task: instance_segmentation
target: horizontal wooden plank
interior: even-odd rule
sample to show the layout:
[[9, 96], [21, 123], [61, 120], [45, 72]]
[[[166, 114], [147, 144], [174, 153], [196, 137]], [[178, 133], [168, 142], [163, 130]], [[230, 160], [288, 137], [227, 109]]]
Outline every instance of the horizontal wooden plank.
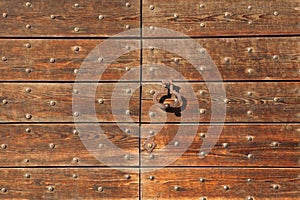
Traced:
[[[154, 105], [153, 96], [152, 92], [163, 92], [167, 96], [167, 89], [162, 90], [161, 83], [143, 83], [142, 106], [142, 122], [210, 122], [212, 114], [211, 106], [213, 101], [215, 106], [214, 113], [214, 122], [222, 122], [224, 114], [220, 108], [226, 108], [226, 114], [225, 122], [300, 122], [300, 100], [299, 95], [300, 83], [296, 82], [230, 82], [220, 83], [216, 82], [204, 83], [182, 83], [177, 82], [173, 83], [181, 95], [185, 99], [181, 108], [172, 110], [167, 112]], [[224, 84], [226, 95], [222, 93], [221, 87]], [[159, 95], [157, 99], [162, 100], [162, 95]], [[211, 89], [211, 91], [208, 90], [208, 85]]]
[[1, 190], [0, 197], [2, 199], [138, 199], [139, 188], [138, 184], [139, 178], [136, 170], [132, 169], [133, 173], [124, 172], [122, 169], [118, 170], [109, 168], [48, 168], [37, 168], [39, 169], [31, 168], [26, 169], [24, 168], [15, 168], [3, 169], [0, 169], [1, 176], [0, 183]]
[[[250, 166], [273, 167], [300, 167], [300, 125], [296, 124], [258, 124], [241, 124], [237, 125], [231, 124], [227, 124], [223, 127], [220, 125], [203, 125], [183, 124], [151, 124], [149, 125], [142, 125], [141, 134], [143, 139], [141, 140], [142, 154], [142, 166], [161, 166], [165, 160], [170, 160], [169, 166]], [[154, 132], [153, 138], [156, 145], [155, 149], [151, 153], [152, 158], [143, 145], [149, 136], [150, 131]], [[204, 158], [200, 155], [200, 151], [208, 152], [211, 144], [212, 150]], [[221, 129], [221, 134], [217, 134], [216, 129]], [[213, 132], [208, 132], [208, 128], [212, 128]], [[182, 152], [182, 155], [177, 154], [178, 151]]]
[[[290, 37], [280, 38], [224, 38], [202, 39], [196, 39], [191, 42], [199, 43], [199, 49], [193, 49], [187, 40], [177, 39], [147, 39], [143, 40], [143, 81], [161, 80], [163, 78], [178, 80], [200, 81], [207, 80], [220, 80], [219, 76], [215, 76], [214, 70], [218, 70], [223, 80], [299, 80], [300, 76], [299, 72], [300, 64], [299, 50], [300, 42], [299, 37]], [[208, 61], [210, 56], [212, 63], [215, 67], [213, 68]], [[169, 51], [172, 47], [177, 49], [172, 52]], [[176, 70], [178, 73], [173, 73], [171, 69]], [[177, 56], [176, 52], [181, 52]]]
[[[8, 125], [0, 124], [1, 136], [0, 166], [4, 167], [21, 166], [104, 166], [108, 165], [121, 166], [139, 166], [139, 160], [138, 154], [139, 150], [139, 138], [138, 140], [139, 131], [137, 126], [132, 124], [122, 124], [126, 129], [130, 131], [130, 135], [115, 124], [75, 124], [42, 124], [26, 124]], [[108, 146], [106, 140], [102, 137], [106, 137], [114, 146]], [[126, 154], [134, 155], [129, 160], [124, 158]], [[110, 159], [115, 162], [106, 162]], [[118, 148], [122, 150], [115, 150]]]
[[[22, 39], [18, 40], [12, 39], [0, 39], [0, 54], [1, 58], [0, 67], [0, 81], [54, 81], [58, 82], [65, 81], [74, 81], [76, 77], [80, 80], [91, 81], [106, 81], [139, 80], [140, 48], [138, 40], [112, 40], [107, 41], [94, 39], [89, 40], [61, 39], [54, 40], [48, 39], [41, 40], [39, 39]], [[99, 58], [103, 58], [103, 62], [99, 62]], [[102, 75], [99, 68], [103, 69]]]
[[[0, 5], [3, 16], [0, 20], [1, 25], [0, 36], [3, 37], [7, 36], [22, 37], [30, 37], [34, 36], [39, 37], [43, 36], [52, 37], [63, 37], [61, 36], [76, 37], [80, 36], [89, 37], [108, 37], [133, 28], [139, 28], [140, 22], [140, 1], [136, 0], [125, 1], [111, 0], [107, 0], [95, 1], [91, 0], [76, 2], [70, 0], [64, 1], [55, 1], [39, 0], [28, 3], [26, 1], [16, 0], [11, 1], [1, 1]], [[127, 36], [137, 36], [135, 34]]]
[[[287, 35], [298, 34], [300, 29], [299, 23], [300, 19], [299, 10], [299, 1], [295, 0], [279, 1], [281, 0], [267, 1], [260, 0], [258, 1], [244, 1], [232, 0], [226, 1], [222, 0], [212, 1], [206, 1], [188, 0], [184, 1], [180, 0], [169, 1], [147, 0], [143, 2], [143, 26], [148, 28], [149, 26], [167, 28], [173, 30], [178, 31], [190, 36], [223, 36], [232, 35], [236, 36], [251, 35]], [[143, 36], [152, 36], [156, 34], [151, 28], [150, 31], [145, 31]], [[160, 36], [169, 36], [167, 33], [162, 31]]]
[[202, 199], [235, 199], [261, 199], [265, 200], [270, 199], [283, 199], [287, 200], [298, 199], [300, 192], [299, 188], [300, 180], [299, 174], [300, 170], [299, 168], [292, 168], [288, 169], [280, 168], [274, 168], [270, 169], [262, 168], [166, 168], [150, 172], [142, 173], [141, 179], [142, 199], [193, 199], [197, 200]]
[[1, 114], [0, 118], [0, 122], [82, 122], [112, 122], [116, 121], [121, 122], [137, 122], [139, 119], [139, 95], [139, 83], [82, 83], [78, 84], [64, 83], [0, 83], [0, 110]]

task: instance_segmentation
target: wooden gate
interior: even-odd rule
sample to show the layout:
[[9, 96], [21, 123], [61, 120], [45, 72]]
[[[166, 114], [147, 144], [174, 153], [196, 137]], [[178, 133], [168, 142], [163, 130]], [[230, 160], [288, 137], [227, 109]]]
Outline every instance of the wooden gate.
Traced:
[[[69, 0], [61, 1], [33, 0], [28, 2], [20, 0], [0, 1], [2, 16], [0, 20], [0, 135], [0, 199], [229, 199], [300, 199], [300, 66], [299, 62], [300, 4], [299, 0], [253, 0], [249, 1], [227, 0], [165, 0]], [[113, 151], [101, 140], [102, 136], [119, 148], [121, 153]], [[101, 76], [96, 73], [100, 65], [111, 59]], [[81, 110], [74, 105], [74, 98], [79, 100], [85, 109]], [[117, 45], [106, 49], [101, 45], [108, 41]], [[109, 157], [114, 164], [110, 165], [97, 156]], [[210, 89], [224, 87], [225, 95]], [[214, 105], [225, 109], [226, 115], [219, 110], [213, 109]], [[221, 77], [215, 76], [214, 65]], [[123, 109], [123, 103], [128, 100], [128, 107]], [[105, 49], [109, 56], [100, 56]], [[185, 45], [187, 41], [193, 41], [192, 45]], [[187, 98], [187, 94], [193, 94], [192, 99]], [[205, 146], [209, 141], [213, 148]], [[96, 131], [101, 126], [101, 135]], [[94, 108], [95, 112], [90, 112], [89, 108]], [[221, 130], [220, 135], [215, 130]]]

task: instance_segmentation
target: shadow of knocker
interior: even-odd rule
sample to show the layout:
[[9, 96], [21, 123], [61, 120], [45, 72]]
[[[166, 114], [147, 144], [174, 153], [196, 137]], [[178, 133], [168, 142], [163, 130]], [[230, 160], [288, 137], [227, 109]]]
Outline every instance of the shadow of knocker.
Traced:
[[[162, 83], [162, 90], [160, 91], [156, 91], [153, 97], [154, 104], [161, 108], [163, 110], [170, 113], [175, 113], [175, 115], [179, 117], [181, 116], [181, 112], [186, 108], [186, 99], [179, 94], [181, 93], [177, 92], [180, 88], [176, 86], [173, 85], [173, 81], [172, 80], [168, 81], [163, 80]], [[165, 88], [169, 89], [168, 90], [167, 94], [165, 94]], [[172, 101], [167, 101], [170, 99]], [[174, 97], [173, 101], [172, 98], [172, 97]]]

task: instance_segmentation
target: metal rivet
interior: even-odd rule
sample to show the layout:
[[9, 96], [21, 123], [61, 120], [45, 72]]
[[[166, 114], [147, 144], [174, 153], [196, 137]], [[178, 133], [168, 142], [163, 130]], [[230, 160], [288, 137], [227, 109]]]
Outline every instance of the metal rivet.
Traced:
[[5, 188], [1, 188], [1, 192], [4, 193], [8, 192], [7, 191], [7, 189]]
[[178, 186], [174, 186], [174, 190], [177, 191], [181, 190], [180, 189], [180, 187]]
[[199, 69], [201, 71], [205, 71], [205, 66], [200, 66]]
[[30, 128], [26, 128], [25, 131], [26, 133], [30, 133], [31, 131], [31, 129]]
[[228, 12], [225, 12], [224, 15], [226, 17], [230, 17], [232, 15]]
[[227, 57], [224, 58], [225, 63], [230, 63], [230, 59]]
[[271, 143], [271, 146], [274, 147], [278, 147], [279, 145], [279, 143], [274, 141], [274, 142]]
[[153, 146], [153, 144], [149, 143], [147, 144], [149, 145], [147, 145], [150, 150]]
[[231, 101], [230, 100], [226, 98], [225, 100], [224, 98], [224, 103], [227, 104]]
[[133, 93], [132, 92], [132, 90], [130, 89], [126, 89], [126, 93], [129, 94]]
[[200, 156], [202, 157], [206, 156], [206, 153], [204, 152], [200, 152]]
[[205, 133], [201, 133], [198, 135], [202, 138], [205, 138], [206, 136], [206, 134]]
[[128, 180], [129, 179], [132, 177], [128, 174], [127, 174], [123, 176], [125, 177], [124, 178]]
[[252, 182], [252, 179], [248, 178], [247, 181], [248, 183]]
[[25, 72], [29, 74], [30, 72], [31, 74], [32, 70], [28, 68], [27, 69], [26, 67]]
[[103, 192], [103, 187], [98, 187], [97, 190], [99, 192]]
[[81, 49], [77, 46], [76, 45], [73, 49], [75, 50], [73, 51], [79, 51]]
[[104, 16], [103, 15], [99, 15], [98, 18], [99, 20], [103, 20], [104, 18]]
[[252, 53], [253, 51], [254, 50], [250, 47], [248, 47], [247, 50], [248, 53]]
[[207, 51], [203, 48], [202, 48], [198, 50], [200, 51], [199, 52], [202, 54], [203, 54]]
[[275, 102], [279, 102], [280, 100], [280, 98], [276, 97], [273, 99]]
[[206, 113], [206, 109], [201, 109], [199, 110], [200, 114], [205, 114]]
[[50, 63], [55, 63], [55, 58], [50, 58], [49, 62], [50, 60]]
[[57, 17], [54, 15], [50, 15], [51, 20], [52, 19], [55, 19]]
[[154, 72], [156, 70], [155, 67], [150, 67], [149, 70], [150, 72]]
[[149, 115], [151, 117], [155, 117], [155, 113], [154, 112], [150, 112]]
[[150, 30], [154, 30], [155, 29], [154, 26], [150, 26], [150, 28], [149, 26]]
[[154, 47], [153, 46], [149, 46], [149, 50], [153, 51], [154, 49]]
[[152, 159], [156, 158], [155, 157], [155, 155], [154, 154], [150, 154], [149, 158]]
[[175, 12], [174, 17], [175, 19], [179, 17], [180, 16], [176, 13]]
[[128, 1], [125, 5], [126, 7], [130, 7], [131, 5]]
[[125, 25], [126, 30], [127, 29], [130, 29], [130, 25]]
[[274, 187], [272, 188], [276, 190], [279, 189], [279, 185], [275, 184], [271, 187]]
[[56, 101], [51, 101], [49, 102], [50, 106], [55, 106], [56, 105]]
[[253, 112], [249, 110], [248, 112], [247, 110], [247, 115], [253, 115]]
[[53, 149], [57, 146], [53, 143], [50, 143], [49, 146], [50, 149]]
[[4, 105], [8, 103], [8, 100], [4, 99], [2, 100], [2, 104], [4, 104]]
[[130, 133], [131, 132], [130, 129], [125, 129], [125, 130], [126, 133]]
[[5, 144], [1, 144], [1, 149], [6, 149], [7, 147], [7, 145]]
[[224, 143], [221, 145], [225, 148], [226, 148], [230, 145], [228, 143]]
[[30, 178], [32, 176], [28, 173], [27, 173], [23, 176], [26, 178]]
[[30, 7], [32, 4], [30, 2], [26, 2], [25, 6], [26, 5], [28, 7]]
[[126, 45], [125, 48], [126, 50], [130, 50], [132, 48], [128, 45]]
[[205, 27], [205, 23], [200, 23], [200, 27]]
[[200, 200], [207, 200], [207, 197], [201, 197]]
[[74, 4], [75, 7], [79, 7], [79, 4], [77, 3]]
[[155, 8], [155, 6], [154, 5], [150, 5], [149, 8], [150, 10], [154, 10]]
[[246, 156], [250, 159], [253, 158], [253, 154], [249, 154]]
[[30, 160], [28, 159], [24, 159], [23, 162], [25, 163], [29, 163]]
[[27, 114], [25, 115], [26, 119], [31, 119], [32, 117], [32, 115], [31, 114]]
[[200, 178], [199, 180], [200, 182], [204, 182], [206, 180], [204, 178]]
[[199, 6], [200, 8], [204, 8], [206, 6], [204, 4], [200, 4]]
[[149, 177], [150, 180], [154, 180], [155, 177], [153, 176], [149, 176]]
[[75, 157], [72, 159], [73, 164], [74, 163], [78, 163], [79, 161], [79, 159]]
[[74, 71], [74, 74], [78, 74], [79, 72], [79, 70], [78, 69], [74, 69], [73, 73]]
[[31, 48], [31, 44], [30, 43], [26, 43], [25, 46], [27, 48]]
[[127, 154], [123, 157], [127, 160], [130, 160], [130, 155]]
[[276, 16], [280, 15], [279, 14], [279, 12], [278, 11], [274, 11], [273, 15]]
[[279, 58], [279, 56], [278, 55], [274, 55], [273, 58], [274, 60], [278, 60]]
[[28, 29], [32, 28], [31, 27], [30, 23], [29, 25], [28, 23], [25, 27]]
[[75, 32], [79, 32], [80, 28], [79, 30], [79, 27], [75, 27], [74, 30]]
[[53, 186], [49, 186], [48, 189], [50, 192], [53, 192], [55, 188]]
[[253, 23], [250, 19], [248, 22], [249, 26], [250, 25]]
[[74, 135], [79, 135], [79, 131], [76, 129], [74, 129], [73, 132]]
[[5, 18], [8, 16], [7, 13], [3, 13], [2, 17], [3, 16]]
[[254, 198], [250, 196], [249, 196], [245, 199], [250, 200], [254, 200]]
[[254, 71], [254, 69], [250, 68], [248, 68], [244, 71], [248, 74], [252, 74]]
[[103, 148], [104, 146], [104, 144], [99, 144], [99, 146], [98, 144], [99, 148]]
[[152, 130], [150, 130], [149, 133], [150, 135], [154, 135], [156, 133]]
[[2, 61], [7, 61], [7, 59], [4, 55], [2, 58]]
[[174, 62], [177, 63], [179, 63], [180, 59], [178, 58], [174, 58]]
[[254, 137], [253, 139], [253, 136], [248, 136], [246, 137], [248, 141], [253, 141]]
[[27, 93], [29, 93], [33, 90], [30, 88], [26, 88], [25, 91]]
[[79, 112], [74, 112], [73, 115], [74, 117], [78, 117], [79, 116]]
[[229, 190], [229, 186], [225, 185], [223, 186], [224, 190]]
[[72, 176], [74, 179], [78, 178], [78, 175], [77, 174], [73, 174]]
[[175, 141], [174, 144], [174, 146], [179, 146], [179, 142]]
[[102, 99], [98, 99], [98, 103], [101, 104], [105, 103], [104, 102], [104, 99], [100, 98]]
[[250, 91], [248, 91], [247, 94], [248, 96], [252, 96], [254, 94]]
[[252, 6], [250, 5], [246, 8], [249, 10], [253, 9], [252, 8]]
[[199, 93], [200, 95], [204, 95], [205, 93], [205, 91], [204, 90], [200, 90]]
[[80, 92], [76, 89], [74, 89], [73, 92], [74, 94], [78, 94]]
[[130, 71], [131, 68], [129, 67], [125, 67], [125, 71]]
[[125, 113], [126, 115], [130, 115], [131, 111], [130, 113], [130, 110], [126, 110]]

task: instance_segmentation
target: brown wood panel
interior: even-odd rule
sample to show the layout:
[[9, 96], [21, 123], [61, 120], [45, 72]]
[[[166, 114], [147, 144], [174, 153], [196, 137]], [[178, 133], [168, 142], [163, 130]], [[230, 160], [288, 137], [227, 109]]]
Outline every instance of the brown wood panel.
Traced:
[[[64, 1], [56, 1], [39, 0], [26, 2], [21, 0], [14, 0], [10, 1], [1, 1], [0, 5], [3, 15], [0, 19], [1, 27], [0, 36], [29, 37], [35, 36], [39, 37], [43, 36], [60, 37], [64, 36], [73, 37], [83, 36], [88, 37], [96, 37], [94, 36], [106, 37], [114, 35], [132, 28], [139, 28], [140, 22], [140, 1], [136, 0], [123, 1], [113, 0], [107, 0], [95, 1], [91, 0], [81, 1], [74, 1], [70, 0]], [[136, 36], [135, 34], [131, 35], [128, 36]]]
[[[193, 199], [197, 200], [212, 199], [249, 199], [265, 199], [263, 200], [272, 199], [298, 199], [300, 195], [299, 184], [300, 186], [299, 168], [292, 168], [288, 169], [282, 168], [273, 168], [269, 169], [259, 168], [164, 168], [152, 172], [142, 173], [141, 181], [142, 197], [144, 199]], [[203, 183], [199, 180], [203, 178]]]
[[[116, 155], [112, 148], [104, 146], [105, 142], [99, 134], [104, 135], [117, 147], [132, 155], [138, 155], [139, 149], [138, 139], [139, 131], [137, 126], [130, 124], [125, 124], [126, 128], [131, 131], [129, 135], [115, 124], [75, 124], [43, 124], [22, 124], [12, 125], [0, 124], [1, 135], [0, 166], [4, 167], [21, 166], [106, 166], [105, 159], [98, 159], [97, 155], [105, 153], [110, 159], [114, 159], [119, 166], [138, 166], [138, 157], [128, 160], [123, 157], [126, 155]], [[99, 133], [96, 129], [100, 127], [103, 133]], [[89, 130], [84, 132], [81, 130]]]
[[[74, 81], [76, 77], [80, 76], [80, 80], [91, 81], [118, 81], [123, 77], [124, 80], [139, 80], [140, 51], [139, 40], [109, 40], [117, 49], [109, 49], [103, 45], [104, 40], [100, 40], [94, 39], [90, 40], [60, 39], [55, 40], [49, 39], [22, 39], [18, 40], [12, 39], [0, 39], [0, 54], [1, 58], [0, 67], [0, 81]], [[95, 74], [99, 68], [106, 69], [102, 74]], [[118, 52], [122, 55], [116, 59], [114, 58]], [[97, 60], [103, 57], [102, 63]], [[111, 64], [107, 63], [112, 60]], [[106, 62], [108, 66], [104, 66]]]
[[[175, 39], [147, 39], [143, 40], [143, 65], [143, 81], [150, 81], [157, 80], [161, 77], [168, 77], [174, 80], [182, 80], [182, 75], [186, 80], [197, 81], [202, 81], [203, 79], [201, 75], [205, 75], [210, 80], [220, 80], [219, 77], [214, 77], [213, 67], [207, 67], [207, 63], [200, 51], [206, 50], [202, 54], [209, 55], [222, 76], [223, 80], [299, 80], [300, 76], [299, 72], [300, 62], [299, 52], [300, 42], [299, 37], [285, 37], [271, 38], [224, 38], [202, 39], [195, 39], [194, 41], [199, 44], [202, 49], [190, 49], [190, 46], [180, 45], [180, 51], [184, 55], [188, 55], [190, 60], [185, 60], [187, 59], [163, 49], [163, 47], [178, 46], [185, 40]], [[169, 69], [156, 67], [155, 65], [172, 67], [179, 74], [171, 73]], [[196, 68], [200, 66], [203, 68], [200, 75]], [[199, 66], [193, 66], [190, 62], [199, 63]], [[193, 60], [198, 58], [200, 61]], [[154, 48], [158, 46], [161, 49]]]
[[[81, 83], [76, 85], [77, 90], [73, 88], [73, 84], [69, 83], [0, 83], [0, 98], [1, 102], [0, 109], [1, 114], [0, 119], [1, 122], [73, 122], [76, 116], [76, 121], [91, 122], [113, 122], [119, 119], [118, 122], [137, 122], [139, 118], [139, 94], [139, 90], [135, 90], [135, 86], [139, 86], [139, 83], [118, 83], [120, 84], [110, 83]], [[123, 105], [126, 98], [129, 102], [128, 105]], [[119, 97], [112, 100], [113, 93]], [[118, 84], [122, 88], [115, 91]], [[77, 103], [72, 105], [74, 99], [77, 99]], [[94, 105], [96, 113], [91, 112]], [[103, 103], [98, 103], [99, 100], [103, 100]], [[93, 94], [93, 88], [97, 88]], [[115, 107], [112, 109], [112, 101]], [[72, 110], [74, 107], [74, 113]], [[115, 110], [114, 114], [112, 110]], [[79, 111], [76, 110], [78, 107]], [[129, 110], [127, 114], [127, 109]]]
[[[226, 122], [299, 122], [300, 118], [300, 101], [299, 94], [300, 84], [297, 82], [227, 82], [223, 83], [213, 82], [209, 83], [212, 88], [217, 88], [224, 84], [226, 93], [226, 97], [217, 90], [210, 93], [206, 84], [207, 83], [174, 83], [183, 97], [189, 96], [189, 101], [185, 101], [181, 111], [181, 115], [171, 112], [165, 112], [164, 110], [158, 109], [158, 106], [154, 106], [153, 97], [150, 90], [157, 91], [161, 91], [161, 83], [143, 83], [142, 102], [142, 122], [152, 122], [196, 122], [189, 118], [180, 116], [196, 116], [196, 113], [200, 113], [199, 122], [210, 122], [211, 114], [211, 102], [214, 101], [215, 105], [222, 105], [226, 106]], [[215, 122], [222, 120], [222, 114], [215, 110], [220, 116], [215, 117]], [[190, 95], [189, 91], [184, 91], [180, 88], [190, 89], [195, 93]], [[151, 111], [154, 116], [149, 116]], [[213, 95], [214, 99], [211, 99], [210, 95]], [[200, 109], [194, 109], [196, 105]], [[167, 89], [165, 89], [165, 94], [167, 94]]]
[[[165, 1], [153, 0], [143, 1], [143, 27], [162, 27], [178, 31], [190, 36], [222, 36], [263, 35], [286, 35], [299, 34], [300, 28], [299, 23], [300, 19], [299, 10], [299, 1], [294, 0], [280, 1], [282, 0], [266, 1], [262, 0], [256, 1], [245, 1], [232, 0], [226, 1], [222, 0], [212, 1], [206, 1], [188, 0], [184, 1], [180, 0]], [[145, 36], [149, 36], [153, 35], [153, 30], [145, 31]], [[166, 36], [163, 31], [161, 37]]]
[[[237, 124], [226, 124], [223, 128], [222, 133], [219, 135], [215, 132], [208, 134], [209, 125], [203, 125], [183, 124], [151, 124], [149, 125], [142, 125], [141, 134], [143, 139], [141, 140], [142, 152], [142, 166], [160, 166], [162, 160], [169, 159], [175, 161], [169, 165], [172, 166], [247, 166], [278, 167], [296, 167], [300, 166], [300, 125], [296, 124]], [[154, 131], [154, 141], [156, 145], [155, 149], [150, 154], [142, 147], [149, 136], [149, 131]], [[211, 142], [213, 149], [204, 158], [200, 156], [200, 149], [207, 152]], [[183, 154], [179, 156], [174, 152], [182, 150]], [[210, 125], [214, 127], [222, 128], [222, 125]], [[166, 148], [168, 144], [171, 148]]]
[[37, 169], [33, 168], [13, 168], [5, 169], [0, 169], [1, 176], [0, 185], [1, 189], [0, 198], [3, 199], [138, 199], [139, 188], [138, 186], [139, 178], [136, 170], [132, 169], [132, 173], [120, 171], [124, 169], [98, 168], [41, 168]]

